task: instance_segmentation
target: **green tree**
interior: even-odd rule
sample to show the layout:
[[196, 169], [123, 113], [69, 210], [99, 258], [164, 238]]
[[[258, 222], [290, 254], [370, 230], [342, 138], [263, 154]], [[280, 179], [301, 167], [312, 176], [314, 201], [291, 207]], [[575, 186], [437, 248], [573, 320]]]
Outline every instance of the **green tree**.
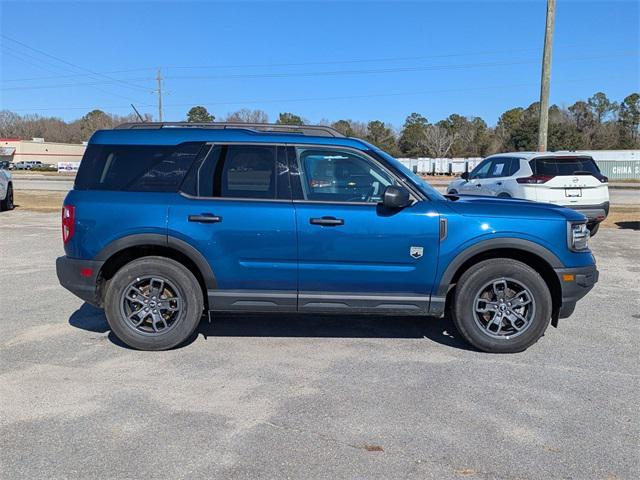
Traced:
[[[574, 119], [576, 127], [579, 132], [584, 133], [591, 131], [595, 126], [596, 118], [589, 104], [583, 101], [578, 101], [568, 108], [568, 109]], [[600, 123], [599, 119], [597, 123]]]
[[625, 98], [619, 107], [618, 120], [622, 129], [621, 134], [621, 148], [633, 148], [639, 145], [640, 133], [640, 94], [634, 93]]
[[601, 124], [606, 118], [609, 114], [615, 112], [618, 108], [617, 102], [611, 102], [606, 95], [602, 92], [597, 92], [591, 97], [587, 101], [587, 103], [591, 109], [596, 119], [598, 124]]
[[383, 122], [378, 120], [368, 122], [366, 140], [383, 150], [392, 155], [397, 155], [399, 152], [393, 130]]
[[187, 116], [187, 122], [200, 123], [212, 122], [215, 120], [215, 116], [209, 113], [207, 109], [202, 106], [194, 106], [188, 111]]
[[425, 142], [426, 129], [429, 124], [426, 118], [419, 114], [414, 112], [407, 117], [404, 124], [398, 143], [399, 148], [403, 155], [414, 157], [424, 156], [428, 154]]
[[299, 116], [289, 112], [279, 113], [278, 121], [277, 119], [276, 124], [289, 125], [304, 125], [305, 123], [303, 119]]

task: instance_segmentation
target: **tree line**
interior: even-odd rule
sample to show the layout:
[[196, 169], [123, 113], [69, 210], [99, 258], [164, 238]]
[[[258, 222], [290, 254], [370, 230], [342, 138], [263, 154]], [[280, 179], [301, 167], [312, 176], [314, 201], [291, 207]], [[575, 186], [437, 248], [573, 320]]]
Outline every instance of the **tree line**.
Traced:
[[[414, 157], [481, 157], [497, 152], [535, 150], [537, 146], [539, 103], [535, 102], [525, 108], [519, 107], [505, 111], [499, 118], [495, 127], [490, 127], [482, 118], [451, 114], [445, 119], [432, 123], [423, 115], [415, 112], [408, 115], [400, 130], [381, 120], [365, 122], [344, 119], [334, 121], [322, 120], [321, 124], [330, 125], [345, 135], [362, 138], [395, 156]], [[632, 93], [619, 102], [610, 100], [604, 93], [599, 92], [585, 100], [581, 100], [566, 108], [555, 105], [550, 107], [549, 117], [548, 149], [553, 150], [606, 149], [640, 149], [640, 93]], [[86, 141], [95, 130], [114, 127], [125, 122], [139, 121], [135, 115], [121, 116], [108, 114], [100, 110], [93, 110], [75, 121], [67, 122], [57, 118], [37, 115], [21, 115], [5, 110], [0, 112], [0, 137], [18, 137], [22, 138], [43, 137], [48, 141], [71, 143]], [[220, 121], [244, 123], [269, 123], [269, 116], [262, 110], [242, 109], [225, 115]], [[187, 112], [186, 122], [212, 122], [217, 118], [203, 106], [195, 106]], [[279, 113], [276, 124], [303, 125], [309, 122], [302, 117], [290, 112]], [[151, 121], [151, 116], [145, 115], [145, 121]]]

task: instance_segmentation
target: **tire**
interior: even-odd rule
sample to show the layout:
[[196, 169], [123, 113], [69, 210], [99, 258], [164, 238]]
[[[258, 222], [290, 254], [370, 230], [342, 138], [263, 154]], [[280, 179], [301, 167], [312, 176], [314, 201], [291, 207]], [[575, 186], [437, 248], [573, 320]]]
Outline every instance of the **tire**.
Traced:
[[[455, 293], [452, 312], [453, 321], [460, 334], [472, 345], [482, 351], [493, 353], [514, 353], [523, 351], [538, 341], [549, 325], [552, 313], [552, 301], [550, 292], [544, 280], [534, 269], [523, 263], [512, 259], [498, 258], [483, 261], [469, 268], [458, 281]], [[509, 299], [510, 292], [517, 291], [520, 286], [525, 291]], [[503, 304], [499, 300], [499, 295], [495, 295], [496, 291], [504, 291]], [[524, 302], [529, 295], [532, 301], [525, 306]], [[479, 313], [475, 309], [484, 309], [486, 313]], [[524, 304], [517, 307], [512, 307], [516, 302]], [[500, 325], [494, 319], [501, 318]], [[523, 320], [517, 318], [516, 313], [520, 315]], [[498, 317], [498, 312], [505, 316]]]
[[511, 194], [505, 193], [504, 192], [497, 195], [497, 198], [512, 198]]
[[0, 201], [0, 211], [14, 210], [14, 205], [13, 188], [11, 183], [9, 183], [7, 187], [7, 190], [6, 195], [4, 200]]
[[589, 229], [591, 238], [592, 237], [595, 236], [598, 231], [599, 231], [600, 224], [599, 222], [597, 223], [593, 223], [587, 224], [587, 228]]
[[454, 189], [453, 189], [449, 191], [448, 194], [452, 195], [456, 195], [459, 193]]
[[[133, 261], [120, 268], [109, 282], [104, 301], [106, 317], [113, 333], [123, 342], [133, 348], [141, 350], [164, 350], [172, 348], [186, 341], [196, 329], [202, 316], [204, 305], [201, 287], [193, 274], [181, 264], [171, 259], [155, 256], [148, 256]], [[143, 322], [138, 327], [133, 324], [139, 321]], [[131, 320], [127, 318], [129, 314], [133, 316]]]

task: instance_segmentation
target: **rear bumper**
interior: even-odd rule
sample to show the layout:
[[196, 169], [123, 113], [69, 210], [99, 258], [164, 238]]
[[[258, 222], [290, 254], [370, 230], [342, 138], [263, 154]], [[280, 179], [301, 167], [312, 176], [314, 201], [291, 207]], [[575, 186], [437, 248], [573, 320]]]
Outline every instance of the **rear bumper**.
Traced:
[[95, 306], [100, 306], [100, 299], [98, 294], [97, 281], [97, 277], [104, 262], [73, 259], [63, 256], [56, 259], [56, 270], [59, 282], [62, 286], [83, 300]]
[[592, 205], [567, 205], [566, 207], [577, 211], [581, 213], [586, 216], [589, 221], [599, 222], [603, 220], [607, 217], [609, 212], [610, 202], [608, 201], [600, 204]]
[[559, 313], [558, 318], [567, 318], [572, 314], [575, 308], [577, 301], [584, 297], [594, 286], [600, 276], [595, 264], [587, 267], [554, 269], [557, 275], [561, 286], [562, 301]]

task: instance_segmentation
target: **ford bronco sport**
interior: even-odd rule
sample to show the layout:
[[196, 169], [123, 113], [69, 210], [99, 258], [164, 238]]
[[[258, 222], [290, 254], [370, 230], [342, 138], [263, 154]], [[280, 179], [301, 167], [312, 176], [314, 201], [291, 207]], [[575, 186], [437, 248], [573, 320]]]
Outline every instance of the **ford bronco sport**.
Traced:
[[467, 196], [443, 196], [382, 150], [359, 139], [348, 138], [328, 127], [247, 124], [139, 123], [96, 132], [90, 140], [75, 181], [62, 209], [62, 235], [66, 255], [57, 259], [57, 274], [61, 284], [86, 302], [104, 308], [112, 333], [136, 349], [159, 350], [175, 347], [193, 335], [203, 315], [222, 311], [413, 315], [439, 316], [448, 311], [461, 335], [476, 348], [489, 352], [520, 352], [537, 341], [550, 324], [572, 314], [577, 301], [591, 289], [599, 276], [589, 247], [585, 215], [563, 207], [527, 201]]

